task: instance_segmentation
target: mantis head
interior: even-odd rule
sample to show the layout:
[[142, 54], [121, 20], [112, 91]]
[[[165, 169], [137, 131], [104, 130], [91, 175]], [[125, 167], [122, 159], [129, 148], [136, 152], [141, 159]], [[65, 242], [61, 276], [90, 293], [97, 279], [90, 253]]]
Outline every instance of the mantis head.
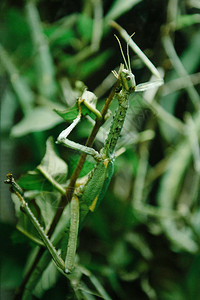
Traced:
[[131, 70], [128, 70], [123, 68], [119, 74], [121, 81], [122, 84], [126, 91], [131, 92], [133, 92], [135, 89], [136, 84], [135, 80], [135, 76], [132, 74]]

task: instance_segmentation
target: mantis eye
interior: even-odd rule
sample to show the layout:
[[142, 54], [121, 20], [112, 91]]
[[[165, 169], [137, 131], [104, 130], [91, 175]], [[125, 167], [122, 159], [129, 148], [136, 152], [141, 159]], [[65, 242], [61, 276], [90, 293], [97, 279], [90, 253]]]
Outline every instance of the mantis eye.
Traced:
[[130, 81], [132, 79], [130, 78], [132, 77], [128, 76], [126, 77], [127, 81]]

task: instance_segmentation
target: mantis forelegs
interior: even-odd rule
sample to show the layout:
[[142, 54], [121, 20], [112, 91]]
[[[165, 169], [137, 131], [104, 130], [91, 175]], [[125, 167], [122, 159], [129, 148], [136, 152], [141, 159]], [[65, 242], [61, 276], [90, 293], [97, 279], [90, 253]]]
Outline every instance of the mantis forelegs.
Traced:
[[[88, 154], [92, 156], [97, 160], [101, 159], [101, 154], [100, 156], [99, 152], [94, 149], [80, 144], [72, 141], [66, 138], [69, 133], [68, 131], [69, 127], [62, 131], [61, 133], [57, 139], [57, 143], [60, 143], [66, 147], [69, 148], [80, 151], [84, 153]], [[67, 135], [64, 134], [67, 132]], [[72, 122], [71, 126], [73, 124]]]
[[[86, 102], [88, 102], [91, 109], [91, 103], [87, 101], [86, 100], [83, 96], [86, 92], [92, 94], [96, 97], [93, 93], [86, 91], [85, 91], [82, 96], [78, 101], [79, 112], [78, 116], [74, 120], [71, 125], [61, 132], [57, 139], [57, 142], [55, 143], [59, 143], [65, 146], [66, 147], [83, 152], [92, 156], [97, 160], [101, 160], [101, 156], [98, 151], [90, 147], [88, 147], [72, 141], [67, 138], [68, 136], [71, 132], [81, 120], [81, 104], [83, 101], [86, 105]], [[94, 105], [92, 105], [92, 106], [94, 110]]]

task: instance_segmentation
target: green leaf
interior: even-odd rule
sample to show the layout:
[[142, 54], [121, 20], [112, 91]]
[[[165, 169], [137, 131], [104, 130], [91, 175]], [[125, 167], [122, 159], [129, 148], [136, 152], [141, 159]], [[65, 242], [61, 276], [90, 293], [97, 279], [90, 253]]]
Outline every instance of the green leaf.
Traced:
[[178, 16], [177, 20], [176, 21], [176, 29], [181, 29], [185, 27], [190, 26], [195, 24], [200, 23], [200, 15], [198, 14], [192, 14], [190, 15], [182, 15]]
[[51, 289], [55, 284], [57, 280], [59, 273], [52, 260], [51, 262], [45, 270], [41, 275], [40, 281], [39, 281], [34, 290], [34, 295], [40, 299], [42, 299], [41, 298], [46, 290]]
[[44, 177], [38, 170], [33, 170], [35, 171], [30, 171], [26, 173], [27, 174], [21, 176], [17, 182], [23, 189], [31, 191], [53, 191], [53, 187], [50, 182], [46, 179]]
[[[20, 202], [18, 198], [15, 194], [12, 194], [12, 199], [14, 203], [15, 207], [15, 212], [18, 219], [17, 226], [16, 226], [19, 231], [38, 244], [43, 245], [43, 243], [37, 231], [27, 216], [21, 211], [20, 206]], [[31, 205], [31, 203], [29, 203], [29, 206], [34, 214], [35, 215], [37, 215], [37, 209], [36, 211], [34, 205]]]
[[73, 121], [78, 115], [78, 107], [77, 102], [74, 106], [63, 111], [57, 110], [59, 109], [54, 109], [55, 112], [66, 121]]
[[65, 47], [71, 44], [71, 43], [75, 37], [74, 32], [71, 30], [67, 30], [66, 32], [66, 30], [56, 37], [51, 39], [53, 40], [52, 43], [51, 47], [53, 46], [57, 50], [56, 46], [57, 47]]
[[60, 193], [53, 191], [55, 192], [43, 192], [39, 194], [35, 197], [35, 201], [40, 211], [41, 212], [37, 215], [38, 221], [39, 219], [40, 224], [43, 224], [44, 228], [49, 228], [50, 225], [52, 221], [56, 211], [59, 205], [60, 197]]
[[[30, 199], [30, 200], [34, 199], [34, 201], [29, 201], [29, 205], [31, 209], [34, 213], [39, 222], [44, 228], [48, 228], [54, 216], [60, 200], [61, 194], [65, 194], [65, 189], [61, 186], [66, 184], [68, 169], [67, 165], [56, 153], [54, 149], [54, 142], [52, 137], [48, 137], [46, 144], [46, 152], [40, 164], [35, 171], [29, 172], [18, 180], [18, 184], [24, 189], [28, 189], [24, 196], [25, 196], [26, 200]], [[18, 222], [17, 228], [23, 233], [33, 240], [39, 244], [40, 238], [37, 232], [29, 220], [27, 216], [20, 211], [19, 203], [19, 199], [12, 198], [14, 199], [16, 212], [19, 219]]]
[[35, 62], [37, 78], [37, 86], [40, 94], [48, 98], [54, 96], [56, 90], [55, 73], [55, 69], [52, 56], [45, 36], [43, 32], [43, 28], [38, 10], [34, 2], [29, 0], [26, 4], [26, 11], [27, 19], [30, 29], [34, 50], [37, 54], [34, 61]]
[[21, 76], [21, 75], [17, 68], [10, 57], [10, 56], [4, 48], [4, 47], [0, 45], [0, 61], [5, 70], [8, 74], [9, 75], [12, 86], [19, 100], [19, 102], [24, 113], [25, 114], [29, 114], [33, 106], [34, 100], [34, 95], [32, 91], [26, 81], [25, 77]]
[[60, 192], [64, 195], [65, 194], [65, 190], [66, 189], [62, 188], [61, 184], [66, 184], [68, 169], [67, 164], [55, 153], [54, 146], [54, 142], [52, 137], [49, 137], [46, 143], [46, 153], [40, 164], [37, 168], [52, 185]]
[[[25, 197], [27, 202], [28, 202], [29, 207], [38, 221], [42, 227], [46, 230], [48, 229], [52, 221], [56, 211], [59, 205], [59, 203], [61, 195], [59, 192], [41, 192], [36, 194], [33, 200], [28, 198], [29, 194], [31, 197], [31, 194], [27, 193], [25, 193]], [[13, 201], [15, 204], [15, 208], [16, 214], [18, 218], [17, 229], [24, 234], [33, 241], [37, 243], [38, 244], [43, 245], [43, 241], [41, 240], [40, 236], [30, 220], [27, 215], [23, 213], [20, 209], [20, 206], [19, 199], [15, 197], [13, 197]]]
[[[63, 111], [62, 111], [55, 109], [54, 111], [61, 117], [66, 121], [72, 121], [77, 117], [79, 112], [77, 102], [76, 103], [74, 106]], [[96, 119], [96, 117], [92, 111], [87, 108], [83, 103], [81, 106], [81, 113], [83, 116], [88, 115], [92, 118], [95, 119]]]
[[77, 26], [78, 31], [83, 39], [88, 42], [91, 40], [93, 28], [93, 20], [86, 15], [81, 13], [78, 19]]
[[58, 183], [62, 184], [66, 184], [68, 169], [67, 165], [56, 153], [54, 148], [55, 144], [53, 139], [54, 138], [50, 137], [47, 139], [46, 146], [46, 151], [45, 155], [42, 160], [39, 166], [40, 166], [47, 172], [49, 176], [53, 177]]
[[[82, 177], [89, 173], [94, 167], [95, 163], [88, 160], [86, 160], [82, 169], [81, 168], [80, 177]], [[69, 163], [69, 167], [72, 173], [74, 171], [80, 158], [80, 155], [75, 154], [71, 156], [70, 159]]]
[[27, 172], [27, 173], [19, 178], [18, 183], [25, 190], [41, 192], [48, 191], [53, 191], [57, 190], [64, 194], [64, 189], [61, 185], [66, 185], [68, 171], [68, 167], [66, 163], [56, 154], [54, 147], [54, 141], [52, 137], [48, 137], [46, 144], [46, 152], [41, 162], [36, 170]]
[[48, 24], [48, 25], [49, 26], [44, 28], [44, 32], [48, 38], [51, 48], [55, 47], [56, 52], [58, 50], [55, 46], [66, 46], [71, 44], [72, 42], [76, 37], [74, 30], [72, 29], [77, 20], [78, 16], [77, 12], [76, 14], [71, 14], [66, 16], [52, 24]]
[[36, 107], [30, 112], [16, 125], [12, 128], [11, 135], [14, 137], [18, 137], [23, 136], [30, 133], [40, 131], [47, 130], [52, 128], [58, 124], [62, 122], [62, 121], [55, 113], [55, 112], [45, 107]]

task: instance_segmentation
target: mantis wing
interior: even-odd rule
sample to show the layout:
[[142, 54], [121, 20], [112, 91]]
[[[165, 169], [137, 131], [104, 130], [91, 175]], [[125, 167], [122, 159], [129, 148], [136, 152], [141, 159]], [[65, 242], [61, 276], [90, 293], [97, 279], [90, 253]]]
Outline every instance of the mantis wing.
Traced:
[[135, 92], [145, 91], [149, 89], [161, 86], [163, 84], [163, 80], [161, 79], [159, 80], [158, 80], [150, 82], [139, 84], [135, 87]]
[[107, 160], [105, 160], [98, 163], [97, 164], [91, 176], [86, 185], [82, 195], [79, 200], [80, 204], [80, 225], [81, 225], [89, 211], [94, 211], [98, 206], [103, 198], [105, 194], [113, 174], [114, 168], [114, 166], [113, 161]]

